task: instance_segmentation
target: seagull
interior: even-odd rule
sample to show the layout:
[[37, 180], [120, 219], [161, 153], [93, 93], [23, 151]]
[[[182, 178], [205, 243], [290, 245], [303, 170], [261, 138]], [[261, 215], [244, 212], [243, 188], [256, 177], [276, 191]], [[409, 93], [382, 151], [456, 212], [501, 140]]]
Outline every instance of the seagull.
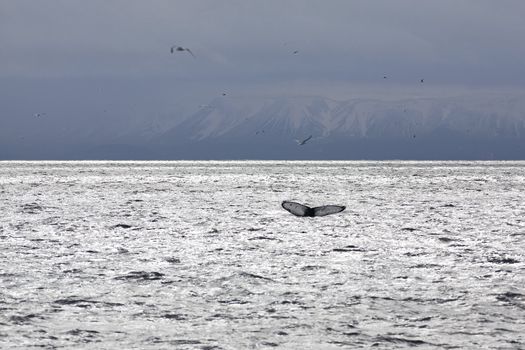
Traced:
[[190, 53], [194, 58], [196, 58], [195, 56], [189, 48], [185, 48], [180, 46], [174, 45], [175, 46], [171, 46], [170, 51], [172, 54], [176, 52], [174, 51], [182, 51], [180, 52], [186, 51]]
[[296, 54], [300, 51], [296, 50], [292, 52], [294, 53], [292, 54]]
[[312, 135], [311, 135], [305, 139], [301, 140], [296, 140], [298, 139], [294, 140], [299, 144], [297, 145], [303, 145], [309, 140], [312, 138]]
[[46, 115], [46, 113], [36, 113], [35, 112], [34, 117], [38, 117], [36, 118], [41, 117], [42, 117]]
[[420, 83], [424, 83], [424, 79], [422, 79], [421, 78]]

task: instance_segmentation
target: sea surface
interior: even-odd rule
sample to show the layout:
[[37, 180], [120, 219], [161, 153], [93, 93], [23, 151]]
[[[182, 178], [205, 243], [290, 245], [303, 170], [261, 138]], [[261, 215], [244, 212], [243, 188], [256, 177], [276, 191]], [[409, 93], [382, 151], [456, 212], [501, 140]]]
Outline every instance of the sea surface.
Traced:
[[[0, 349], [324, 349], [525, 349], [525, 162], [287, 162], [255, 161], [195, 162], [0, 162]], [[339, 204], [348, 207], [340, 214], [314, 218], [295, 217], [281, 208], [282, 200], [294, 200], [308, 205]]]

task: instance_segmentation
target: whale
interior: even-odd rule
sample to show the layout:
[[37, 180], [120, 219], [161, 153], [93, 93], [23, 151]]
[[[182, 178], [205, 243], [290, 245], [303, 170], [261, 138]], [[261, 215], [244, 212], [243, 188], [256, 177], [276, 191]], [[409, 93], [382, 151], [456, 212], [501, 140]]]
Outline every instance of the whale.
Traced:
[[282, 207], [293, 215], [301, 217], [313, 217], [324, 216], [341, 212], [346, 208], [345, 206], [335, 205], [326, 205], [312, 208], [302, 204], [290, 201], [283, 201], [281, 204]]

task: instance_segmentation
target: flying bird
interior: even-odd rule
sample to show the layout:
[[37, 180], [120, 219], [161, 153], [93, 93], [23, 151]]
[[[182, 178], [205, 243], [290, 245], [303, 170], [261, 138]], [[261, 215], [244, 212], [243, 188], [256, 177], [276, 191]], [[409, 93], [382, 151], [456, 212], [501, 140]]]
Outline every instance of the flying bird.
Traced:
[[424, 79], [422, 79], [421, 78], [420, 83], [424, 83]]
[[186, 51], [190, 53], [194, 58], [196, 58], [195, 56], [189, 48], [185, 48], [180, 46], [174, 45], [175, 46], [171, 46], [170, 50], [171, 54], [175, 53], [175, 51], [177, 51], [181, 52]]
[[46, 115], [46, 113], [35, 113], [34, 116], [35, 117], [40, 118], [38, 117], [42, 117]]
[[298, 53], [300, 51], [296, 50], [294, 51], [293, 52], [294, 55]]
[[287, 201], [283, 201], [281, 204], [283, 208], [292, 214], [296, 216], [303, 217], [309, 217], [324, 216], [341, 212], [346, 208], [345, 206], [333, 205], [328, 205], [311, 208], [307, 206], [295, 202]]
[[311, 135], [305, 139], [301, 140], [296, 140], [298, 139], [294, 140], [299, 144], [297, 145], [303, 145], [312, 138], [312, 135]]

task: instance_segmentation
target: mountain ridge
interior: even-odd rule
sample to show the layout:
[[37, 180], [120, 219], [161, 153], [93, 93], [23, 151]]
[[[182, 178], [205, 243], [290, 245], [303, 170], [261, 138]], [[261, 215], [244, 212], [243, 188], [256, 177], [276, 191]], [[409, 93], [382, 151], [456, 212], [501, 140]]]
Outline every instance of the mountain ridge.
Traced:
[[[105, 121], [102, 117], [83, 121], [75, 128], [52, 115], [32, 122], [40, 127], [30, 129], [30, 133], [18, 139], [6, 132], [0, 141], [3, 159], [525, 159], [525, 96], [471, 96], [393, 99], [355, 98], [336, 100], [319, 96], [273, 96], [260, 97], [224, 96], [218, 97], [181, 118], [187, 107], [181, 107], [177, 114], [156, 116], [138, 115]], [[311, 135], [311, 140], [299, 146], [296, 140], [304, 139]]]

